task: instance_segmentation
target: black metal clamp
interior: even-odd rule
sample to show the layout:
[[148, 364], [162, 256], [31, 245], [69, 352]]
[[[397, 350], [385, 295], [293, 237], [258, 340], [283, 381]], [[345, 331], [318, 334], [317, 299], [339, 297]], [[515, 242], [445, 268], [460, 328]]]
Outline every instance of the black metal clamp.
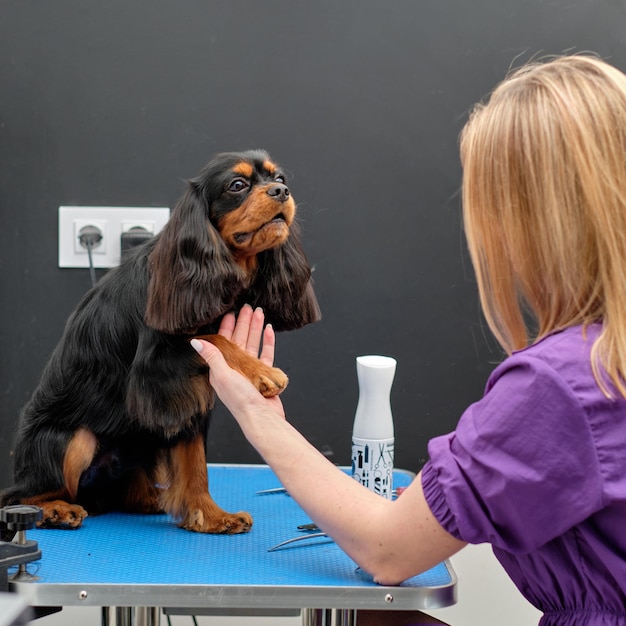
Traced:
[[7, 592], [9, 579], [8, 571], [10, 567], [18, 565], [18, 571], [11, 576], [11, 580], [15, 580], [27, 578], [33, 578], [27, 573], [25, 564], [40, 559], [41, 555], [37, 542], [26, 539], [26, 530], [32, 529], [38, 521], [42, 519], [43, 512], [39, 507], [19, 504], [0, 508], [0, 592]]
[[[35, 580], [37, 577], [27, 573], [26, 564], [41, 559], [41, 552], [36, 541], [26, 540], [26, 530], [32, 529], [43, 516], [43, 511], [39, 507], [19, 504], [0, 508], [0, 603], [12, 603], [11, 596], [2, 594], [9, 591], [9, 581], [22, 581]], [[24, 607], [20, 605], [11, 607], [16, 612], [15, 616], [0, 615], [0, 626], [25, 624], [31, 620], [60, 611], [61, 607]], [[19, 569], [9, 577], [8, 569], [17, 565]]]

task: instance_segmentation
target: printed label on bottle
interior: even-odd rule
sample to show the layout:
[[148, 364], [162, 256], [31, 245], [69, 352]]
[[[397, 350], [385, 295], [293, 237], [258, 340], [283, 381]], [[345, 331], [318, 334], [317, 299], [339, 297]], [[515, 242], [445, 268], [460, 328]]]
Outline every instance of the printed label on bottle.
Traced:
[[393, 481], [394, 439], [382, 440], [352, 439], [352, 477], [370, 490], [388, 499], [392, 499]]

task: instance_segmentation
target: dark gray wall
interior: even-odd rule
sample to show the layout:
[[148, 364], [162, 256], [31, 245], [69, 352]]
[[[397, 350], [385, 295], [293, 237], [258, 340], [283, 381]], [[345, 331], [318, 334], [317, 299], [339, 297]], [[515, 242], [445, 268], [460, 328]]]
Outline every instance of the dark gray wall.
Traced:
[[[354, 358], [359, 354], [378, 353], [397, 357], [398, 367], [392, 396], [397, 438], [397, 465], [416, 471], [424, 461], [428, 438], [452, 429], [465, 406], [480, 396], [487, 375], [501, 355], [483, 324], [460, 226], [457, 137], [469, 107], [504, 76], [509, 66], [539, 55], [591, 49], [626, 70], [626, 3], [622, 0], [338, 0], [294, 1], [118, 0], [4, 0], [0, 13], [0, 404], [0, 486], [9, 482], [12, 433], [20, 406], [27, 400], [71, 310], [89, 286], [88, 271], [57, 268], [57, 207], [63, 204], [173, 206], [182, 188], [181, 179], [194, 175], [215, 151], [264, 147], [292, 173], [291, 188], [300, 206], [305, 245], [313, 266], [323, 322], [279, 338], [278, 362], [292, 378], [284, 399], [290, 418], [312, 442], [338, 463], [347, 463], [357, 391]], [[222, 409], [212, 426], [210, 461], [251, 462], [259, 460]]]

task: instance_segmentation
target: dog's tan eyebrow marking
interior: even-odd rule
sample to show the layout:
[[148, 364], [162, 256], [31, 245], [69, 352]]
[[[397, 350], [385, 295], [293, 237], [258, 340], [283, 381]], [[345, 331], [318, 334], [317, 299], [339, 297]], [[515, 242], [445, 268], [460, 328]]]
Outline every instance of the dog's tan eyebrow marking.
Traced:
[[274, 175], [277, 169], [275, 165], [271, 162], [267, 160], [263, 162], [263, 168], [270, 174]]
[[242, 161], [236, 165], [233, 169], [233, 173], [249, 178], [251, 178], [254, 171], [253, 167], [249, 162]]

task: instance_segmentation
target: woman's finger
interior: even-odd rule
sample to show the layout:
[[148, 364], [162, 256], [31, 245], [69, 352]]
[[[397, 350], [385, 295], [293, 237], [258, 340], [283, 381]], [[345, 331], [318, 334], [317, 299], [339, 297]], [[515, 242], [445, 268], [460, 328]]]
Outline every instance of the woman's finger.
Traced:
[[190, 345], [198, 352], [211, 368], [215, 367], [216, 370], [222, 369], [222, 370], [228, 367], [222, 354], [218, 348], [205, 340], [195, 338], [190, 340]]
[[264, 331], [264, 314], [262, 308], [256, 308], [254, 311], [251, 319], [246, 342], [246, 350], [254, 356], [258, 358], [261, 347], [261, 341]]
[[227, 380], [234, 374], [240, 375], [230, 368], [220, 350], [215, 346], [209, 342], [195, 338], [190, 341], [190, 345], [197, 351], [209, 366], [209, 376], [214, 388], [219, 393], [219, 388], [221, 385], [215, 383], [223, 383]]
[[246, 349], [250, 327], [253, 315], [253, 310], [251, 306], [247, 304], [245, 304], [238, 313], [235, 326], [232, 334], [231, 341], [240, 347]]
[[263, 343], [260, 356], [260, 360], [270, 366], [273, 366], [275, 355], [275, 334], [272, 326], [268, 323], [263, 332]]
[[227, 313], [222, 319], [219, 327], [218, 334], [221, 335], [230, 340], [232, 339], [233, 333], [235, 328], [236, 320], [234, 313]]

